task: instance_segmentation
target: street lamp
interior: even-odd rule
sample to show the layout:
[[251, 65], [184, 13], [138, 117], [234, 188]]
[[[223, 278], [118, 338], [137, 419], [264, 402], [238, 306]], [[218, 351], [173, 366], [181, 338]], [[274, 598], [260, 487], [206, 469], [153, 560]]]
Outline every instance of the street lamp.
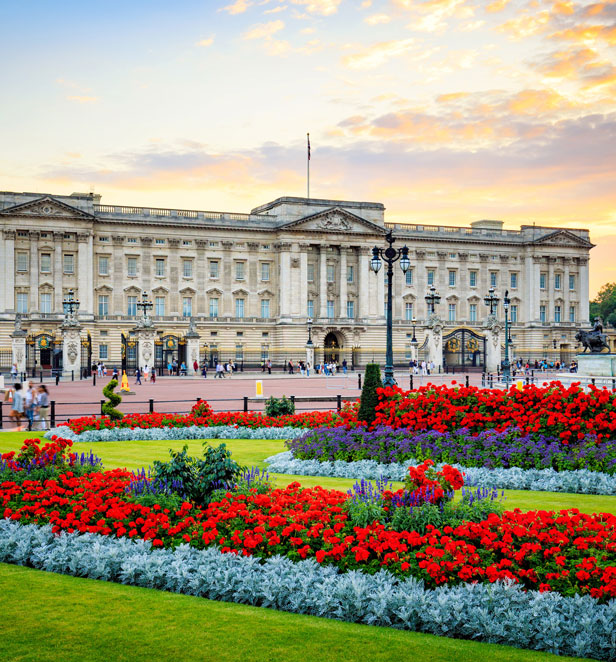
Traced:
[[308, 346], [312, 346], [313, 344], [311, 334], [312, 327], [313, 323], [313, 319], [308, 317], [307, 321], [308, 335], [308, 339], [306, 345]]
[[383, 382], [383, 386], [392, 386], [396, 384], [394, 377], [393, 356], [393, 337], [392, 302], [393, 264], [399, 260], [402, 271], [406, 273], [410, 266], [410, 260], [408, 256], [408, 248], [406, 245], [399, 249], [394, 249], [392, 244], [396, 241], [390, 229], [385, 239], [389, 245], [385, 250], [375, 246], [372, 250], [372, 258], [370, 262], [370, 267], [377, 275], [382, 265], [382, 260], [386, 262], [387, 266], [387, 286], [386, 339], [386, 357], [385, 374]]
[[441, 300], [441, 297], [436, 290], [435, 286], [431, 285], [429, 289], [428, 293], [425, 297], [426, 302], [428, 307], [428, 314], [435, 314], [435, 306], [439, 304]]
[[499, 297], [495, 295], [495, 289], [493, 286], [489, 288], [488, 294], [484, 298], [484, 304], [490, 308], [490, 315], [494, 315], [499, 301]]
[[508, 314], [510, 302], [510, 299], [508, 295], [508, 290], [506, 290], [503, 299], [503, 306], [505, 314], [505, 356], [502, 362], [502, 373], [505, 383], [508, 384], [510, 377], [509, 345], [510, 344], [509, 331], [509, 319]]
[[137, 308], [143, 309], [143, 319], [144, 324], [148, 319], [147, 310], [153, 308], [153, 303], [148, 300], [148, 296], [147, 291], [144, 290], [142, 293], [142, 300], [136, 303]]
[[79, 309], [80, 305], [79, 300], [74, 298], [74, 289], [69, 289], [67, 296], [63, 301], [63, 305], [64, 311], [70, 321], [74, 319], [73, 313]]
[[413, 334], [412, 338], [411, 343], [416, 346], [418, 342], [416, 338], [416, 327], [417, 321], [415, 317], [413, 316], [411, 321], [413, 330]]

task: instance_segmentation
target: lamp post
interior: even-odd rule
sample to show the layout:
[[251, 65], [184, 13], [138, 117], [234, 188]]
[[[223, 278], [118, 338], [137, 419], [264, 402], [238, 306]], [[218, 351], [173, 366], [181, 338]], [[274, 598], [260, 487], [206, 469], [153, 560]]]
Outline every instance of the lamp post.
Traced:
[[504, 359], [502, 362], [502, 373], [505, 383], [508, 384], [510, 377], [509, 345], [510, 341], [509, 336], [509, 323], [508, 312], [510, 303], [510, 299], [508, 295], [508, 290], [506, 290], [503, 299], [503, 306], [505, 314], [505, 354]]
[[413, 316], [411, 321], [413, 330], [413, 333], [411, 341], [411, 346], [413, 350], [413, 360], [417, 362], [417, 350], [418, 342], [416, 336], [416, 327], [417, 321], [415, 317]]
[[153, 303], [150, 301], [148, 299], [147, 291], [144, 290], [142, 293], [142, 299], [136, 303], [137, 308], [143, 309], [143, 319], [144, 324], [148, 319], [147, 310], [153, 308]]
[[69, 289], [67, 296], [63, 301], [63, 305], [66, 316], [67, 315], [69, 320], [74, 320], [74, 311], [78, 310], [80, 306], [80, 301], [74, 298], [74, 289]]
[[385, 374], [383, 382], [383, 386], [392, 386], [396, 384], [394, 377], [393, 356], [393, 332], [392, 309], [392, 296], [393, 266], [396, 261], [400, 260], [400, 267], [405, 274], [410, 266], [410, 261], [408, 255], [408, 248], [406, 245], [399, 249], [393, 248], [394, 238], [391, 229], [386, 236], [385, 239], [389, 245], [385, 250], [375, 246], [372, 250], [372, 257], [370, 263], [370, 267], [377, 275], [382, 265], [382, 261], [386, 261], [387, 269], [388, 284], [387, 293], [386, 330], [386, 357]]
[[308, 318], [306, 324], [307, 322], [308, 334], [308, 339], [306, 343], [306, 361], [308, 370], [314, 367], [314, 347], [311, 334], [313, 322], [313, 318]]
[[485, 305], [489, 307], [490, 311], [490, 315], [495, 315], [496, 308], [500, 299], [495, 294], [495, 288], [490, 286], [488, 293], [484, 298]]
[[435, 306], [439, 304], [441, 300], [441, 297], [436, 290], [435, 286], [431, 285], [429, 289], [428, 293], [425, 297], [426, 302], [428, 307], [428, 314], [435, 314]]

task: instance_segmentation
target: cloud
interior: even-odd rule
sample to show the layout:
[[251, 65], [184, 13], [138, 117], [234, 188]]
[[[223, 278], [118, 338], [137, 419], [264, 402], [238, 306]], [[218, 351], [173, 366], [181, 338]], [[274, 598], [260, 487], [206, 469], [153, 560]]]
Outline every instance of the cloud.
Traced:
[[550, 22], [550, 12], [546, 10], [530, 14], [525, 14], [509, 20], [499, 26], [498, 29], [502, 32], [506, 33], [512, 38], [517, 40], [527, 38], [531, 36], [544, 33], [549, 28]]
[[489, 13], [495, 13], [503, 11], [507, 6], [511, 0], [495, 0], [489, 4], [485, 7], [485, 11]]
[[281, 12], [286, 10], [289, 7], [286, 5], [280, 5], [278, 6], [268, 10], [266, 10], [262, 13], [267, 14], [272, 14]]
[[235, 15], [240, 14], [246, 12], [248, 8], [255, 4], [250, 0], [236, 0], [235, 2], [220, 9], [219, 11], [226, 11], [231, 15]]
[[74, 95], [70, 96], [66, 96], [67, 100], [81, 104], [92, 104], [98, 102], [99, 98], [95, 96]]
[[538, 61], [531, 64], [534, 68], [548, 77], [577, 81], [585, 89], [601, 87], [616, 82], [616, 66], [607, 60], [601, 59], [597, 51], [590, 48], [584, 48], [573, 50], [551, 52]]
[[364, 22], [370, 25], [386, 24], [391, 21], [391, 17], [385, 14], [374, 14], [364, 18]]
[[214, 36], [212, 36], [205, 39], [198, 41], [196, 45], [200, 47], [208, 47], [212, 45], [214, 41]]
[[290, 0], [293, 5], [304, 6], [309, 13], [319, 15], [328, 16], [336, 13], [340, 4], [341, 4], [342, 0]]
[[276, 20], [267, 23], [263, 23], [254, 25], [246, 32], [241, 37], [246, 40], [261, 39], [266, 39], [284, 28], [284, 22], [280, 20]]
[[407, 39], [383, 42], [377, 43], [349, 56], [343, 57], [343, 62], [344, 66], [354, 69], [373, 69], [385, 63], [392, 58], [398, 57], [406, 53], [414, 47], [416, 41], [412, 38]]

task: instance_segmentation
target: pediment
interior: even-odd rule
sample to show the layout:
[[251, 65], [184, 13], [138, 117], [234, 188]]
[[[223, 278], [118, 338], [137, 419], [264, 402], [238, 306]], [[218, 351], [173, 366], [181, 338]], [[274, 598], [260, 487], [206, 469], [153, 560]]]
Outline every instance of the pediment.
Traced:
[[549, 245], [566, 246], [591, 248], [593, 244], [567, 230], [563, 229], [561, 230], [557, 230], [537, 239], [533, 243], [537, 245]]
[[113, 289], [107, 285], [102, 285], [95, 288], [94, 288], [97, 293], [110, 293], [114, 290]]
[[332, 233], [343, 234], [376, 234], [383, 235], [388, 231], [385, 228], [377, 224], [362, 218], [346, 210], [339, 207], [334, 207], [284, 224], [278, 229], [306, 232]]
[[133, 294], [137, 295], [141, 294], [142, 290], [133, 285], [124, 288], [124, 292], [128, 294]]
[[94, 220], [93, 216], [79, 209], [58, 200], [50, 196], [45, 196], [40, 198], [7, 208], [0, 211], [0, 215], [43, 218], [64, 219], [74, 218], [83, 219]]
[[152, 290], [152, 294], [159, 295], [164, 295], [168, 293], [170, 289], [163, 287], [165, 286], [158, 286]]
[[206, 290], [206, 294], [211, 295], [215, 294], [220, 295], [222, 296], [223, 292], [219, 288], [215, 287], [211, 287]]
[[196, 290], [193, 288], [189, 286], [187, 286], [178, 291], [180, 292], [180, 294], [188, 295], [189, 294], [196, 294]]

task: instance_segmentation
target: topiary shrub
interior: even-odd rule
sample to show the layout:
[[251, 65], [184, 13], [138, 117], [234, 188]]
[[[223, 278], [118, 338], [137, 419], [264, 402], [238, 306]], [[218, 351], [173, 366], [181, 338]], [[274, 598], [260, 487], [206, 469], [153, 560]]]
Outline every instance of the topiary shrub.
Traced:
[[281, 398], [270, 397], [265, 404], [265, 414], [268, 416], [274, 417], [286, 415], [291, 415], [295, 413], [295, 405], [293, 401], [285, 396]]
[[123, 417], [123, 413], [116, 409], [115, 407], [121, 403], [122, 399], [118, 394], [114, 393], [114, 390], [118, 384], [117, 380], [111, 380], [103, 389], [103, 395], [109, 400], [102, 404], [102, 413], [107, 416], [112, 420], [121, 420]]
[[359, 421], [364, 421], [371, 426], [375, 418], [375, 409], [378, 403], [378, 396], [376, 390], [383, 387], [379, 364], [367, 364], [366, 366], [359, 409], [357, 417]]

